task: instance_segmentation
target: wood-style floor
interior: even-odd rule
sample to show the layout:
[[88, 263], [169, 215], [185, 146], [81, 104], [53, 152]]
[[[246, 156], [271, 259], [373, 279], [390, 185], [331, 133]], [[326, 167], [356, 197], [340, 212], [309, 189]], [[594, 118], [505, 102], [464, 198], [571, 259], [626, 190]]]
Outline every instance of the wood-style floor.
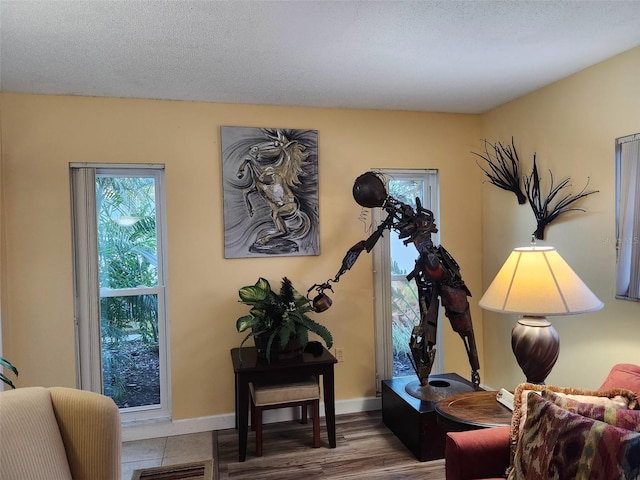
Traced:
[[383, 424], [380, 411], [336, 416], [337, 448], [329, 449], [323, 418], [321, 422], [321, 449], [312, 449], [312, 422], [304, 425], [294, 421], [265, 425], [263, 436], [264, 452], [261, 458], [255, 457], [255, 432], [249, 432], [247, 458], [245, 462], [238, 462], [238, 438], [236, 429], [223, 430], [215, 432], [217, 437], [214, 459], [219, 480], [281, 480], [294, 479], [301, 480], [324, 479], [410, 479], [445, 480], [444, 461], [419, 462], [394, 434]]

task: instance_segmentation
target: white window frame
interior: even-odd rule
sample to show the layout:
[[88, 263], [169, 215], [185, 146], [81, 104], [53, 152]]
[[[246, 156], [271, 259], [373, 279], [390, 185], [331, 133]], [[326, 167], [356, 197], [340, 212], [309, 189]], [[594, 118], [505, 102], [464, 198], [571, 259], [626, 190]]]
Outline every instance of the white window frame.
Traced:
[[[385, 233], [373, 249], [374, 318], [375, 326], [375, 371], [376, 391], [381, 393], [381, 381], [393, 378], [392, 310], [391, 293], [390, 236]], [[432, 169], [382, 169], [376, 170], [389, 179], [411, 179], [419, 177], [425, 179], [426, 193], [430, 199], [425, 198], [424, 207], [432, 211], [437, 224], [439, 217], [439, 183], [438, 170]], [[441, 325], [441, 313], [440, 311], [436, 339], [436, 354], [432, 374], [442, 373], [443, 357], [443, 339]], [[372, 220], [375, 226], [380, 225], [387, 213], [381, 208], [374, 208], [372, 212]], [[431, 235], [435, 245], [439, 244], [439, 233]]]
[[164, 421], [171, 418], [169, 328], [167, 297], [167, 242], [165, 206], [164, 164], [110, 164], [70, 163], [74, 265], [74, 274], [77, 381], [78, 388], [101, 393], [103, 384], [102, 373], [100, 338], [100, 295], [107, 296], [113, 291], [99, 288], [97, 259], [98, 253], [95, 179], [97, 175], [104, 173], [115, 176], [153, 176], [156, 183], [156, 222], [158, 266], [158, 286], [149, 288], [117, 290], [118, 294], [154, 294], [158, 296], [159, 357], [160, 367], [160, 405], [120, 408], [122, 424], [149, 421]]
[[640, 302], [640, 159], [640, 133], [616, 139], [616, 299]]

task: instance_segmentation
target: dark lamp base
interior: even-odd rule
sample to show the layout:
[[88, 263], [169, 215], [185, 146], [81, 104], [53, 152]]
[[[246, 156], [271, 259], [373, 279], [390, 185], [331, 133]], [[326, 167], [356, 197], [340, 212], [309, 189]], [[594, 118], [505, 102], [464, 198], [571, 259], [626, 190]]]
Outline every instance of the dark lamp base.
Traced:
[[525, 375], [528, 383], [543, 384], [556, 362], [559, 354], [559, 337], [557, 332], [550, 322], [544, 317], [525, 316], [516, 323], [512, 330], [512, 349], [517, 361]]

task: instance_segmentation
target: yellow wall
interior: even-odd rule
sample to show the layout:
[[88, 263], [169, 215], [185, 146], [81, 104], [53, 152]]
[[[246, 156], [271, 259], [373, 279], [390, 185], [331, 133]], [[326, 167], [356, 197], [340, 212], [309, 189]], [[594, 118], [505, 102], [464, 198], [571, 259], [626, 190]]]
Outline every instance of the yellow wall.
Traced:
[[[2, 299], [5, 355], [20, 369], [19, 385], [76, 385], [73, 307], [69, 172], [69, 162], [165, 163], [166, 169], [169, 276], [169, 301], [173, 412], [174, 420], [233, 412], [233, 378], [229, 352], [243, 337], [235, 331], [235, 319], [247, 310], [237, 302], [237, 289], [263, 276], [276, 284], [286, 274], [302, 292], [313, 284], [334, 276], [347, 249], [367, 235], [358, 219], [360, 209], [350, 195], [355, 177], [372, 168], [438, 168], [440, 173], [441, 213], [441, 241], [460, 263], [465, 281], [473, 293], [472, 309], [482, 365], [482, 314], [476, 305], [481, 293], [481, 174], [469, 152], [480, 137], [480, 117], [471, 115], [325, 109], [10, 94], [2, 93], [2, 189], [5, 226], [6, 270]], [[223, 218], [219, 129], [221, 125], [318, 129], [321, 256], [225, 260], [223, 253]], [[336, 366], [336, 396], [338, 400], [366, 397], [375, 395], [372, 272], [371, 256], [364, 254], [335, 288], [333, 308], [315, 318], [330, 327], [337, 345], [344, 349], [346, 361]], [[445, 369], [469, 376], [469, 367], [460, 341], [445, 321]]]
[[[211, 104], [202, 103], [0, 94], [0, 186], [0, 265], [4, 355], [20, 367], [19, 385], [75, 385], [75, 344], [73, 326], [68, 163], [77, 162], [165, 163], [166, 168], [173, 417], [177, 419], [233, 412], [233, 380], [228, 353], [243, 337], [234, 330], [235, 319], [247, 310], [236, 301], [237, 289], [263, 275], [276, 284], [286, 274], [301, 290], [335, 275], [346, 249], [367, 235], [358, 219], [360, 210], [350, 196], [354, 177], [371, 168], [439, 168], [440, 174], [442, 244], [454, 255], [474, 296], [471, 300], [484, 384], [511, 388], [524, 379], [510, 351], [510, 330], [517, 317], [483, 312], [476, 303], [513, 247], [527, 244], [536, 225], [529, 206], [518, 206], [512, 195], [486, 183], [470, 151], [480, 151], [482, 138], [509, 142], [513, 135], [527, 174], [535, 151], [546, 188], [549, 168], [557, 181], [570, 177], [576, 193], [590, 176], [590, 188], [600, 191], [580, 202], [587, 212], [570, 214], [549, 226], [544, 244], [553, 245], [606, 305], [599, 313], [551, 318], [561, 337], [561, 355], [547, 383], [596, 388], [615, 362], [640, 363], [639, 304], [614, 299], [615, 238], [615, 193], [614, 138], [640, 131], [640, 48], [636, 48], [483, 115], [468, 115]], [[319, 133], [319, 167], [321, 256], [224, 260], [219, 129], [221, 125], [318, 129]], [[331, 329], [347, 360], [336, 367], [337, 400], [373, 396], [372, 256], [364, 254], [337, 286], [332, 309], [316, 317]], [[445, 321], [445, 370], [468, 375], [468, 364], [460, 341]]]
[[[573, 193], [578, 193], [590, 177], [589, 189], [600, 191], [584, 199], [578, 204], [587, 211], [567, 214], [548, 227], [544, 245], [553, 245], [582, 279], [606, 305], [602, 311], [582, 315], [550, 318], [561, 338], [560, 358], [546, 383], [594, 388], [599, 386], [613, 364], [620, 362], [640, 364], [640, 304], [614, 299], [615, 243], [615, 169], [614, 138], [640, 132], [640, 48], [636, 48], [494, 110], [483, 116], [483, 135], [491, 141], [509, 142], [513, 135], [526, 174], [530, 173], [533, 152], [537, 152], [537, 162], [544, 184], [543, 191], [548, 191], [550, 168], [557, 182], [571, 176]], [[486, 288], [514, 246], [526, 246], [536, 225], [530, 206], [518, 206], [514, 195], [486, 184], [482, 187], [483, 219], [483, 281]], [[509, 348], [510, 330], [517, 316], [484, 312], [485, 381], [493, 386], [513, 388], [523, 378]]]

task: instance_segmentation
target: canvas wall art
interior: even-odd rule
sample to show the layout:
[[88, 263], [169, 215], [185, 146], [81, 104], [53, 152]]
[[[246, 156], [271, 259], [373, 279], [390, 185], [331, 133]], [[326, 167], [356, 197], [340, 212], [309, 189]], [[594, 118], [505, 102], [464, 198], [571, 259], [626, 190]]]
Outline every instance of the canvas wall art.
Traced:
[[238, 127], [222, 126], [221, 131], [225, 243], [225, 258], [269, 257], [319, 255], [318, 176], [317, 130]]

